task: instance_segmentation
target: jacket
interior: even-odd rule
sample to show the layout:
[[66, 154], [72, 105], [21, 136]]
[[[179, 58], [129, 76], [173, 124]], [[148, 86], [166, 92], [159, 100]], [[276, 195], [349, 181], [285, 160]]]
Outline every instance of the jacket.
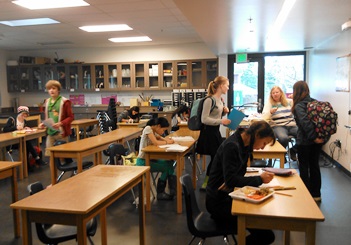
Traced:
[[[73, 114], [71, 101], [66, 98], [62, 96], [61, 99], [60, 109], [59, 114], [59, 120], [62, 124], [60, 131], [62, 132], [62, 136], [65, 137], [71, 135], [71, 123], [74, 119], [74, 114]], [[45, 119], [48, 119], [48, 107], [49, 99], [46, 100], [45, 111]]]
[[297, 136], [296, 141], [297, 139], [297, 145], [309, 145], [314, 144], [314, 140], [317, 138], [317, 134], [315, 130], [315, 126], [312, 121], [308, 118], [307, 111], [307, 104], [310, 102], [316, 100], [307, 95], [304, 99], [296, 104], [295, 107], [294, 113], [296, 122], [298, 127]]

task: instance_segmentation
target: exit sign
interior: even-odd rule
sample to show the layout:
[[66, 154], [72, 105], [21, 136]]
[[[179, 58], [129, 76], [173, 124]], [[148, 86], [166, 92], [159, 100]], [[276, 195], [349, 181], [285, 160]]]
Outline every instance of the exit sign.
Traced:
[[247, 55], [247, 53], [237, 53], [236, 56], [236, 63], [244, 63], [248, 62]]

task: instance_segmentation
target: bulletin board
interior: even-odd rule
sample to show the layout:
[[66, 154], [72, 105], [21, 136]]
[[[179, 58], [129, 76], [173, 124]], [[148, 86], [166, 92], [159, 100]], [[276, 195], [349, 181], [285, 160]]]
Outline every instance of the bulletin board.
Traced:
[[351, 73], [350, 75], [351, 69], [351, 55], [345, 55], [347, 56], [338, 57], [336, 60], [336, 82], [335, 80], [336, 87], [336, 91], [339, 92], [349, 92], [350, 90], [350, 82]]

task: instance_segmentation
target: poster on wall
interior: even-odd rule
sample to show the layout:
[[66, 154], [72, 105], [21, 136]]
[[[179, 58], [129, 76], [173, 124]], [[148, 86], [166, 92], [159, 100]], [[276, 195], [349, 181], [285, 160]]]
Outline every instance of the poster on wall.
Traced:
[[351, 56], [349, 55], [345, 55], [347, 56], [338, 57], [336, 60], [336, 82], [335, 80], [336, 87], [336, 91], [339, 92], [349, 92], [350, 90], [350, 74]]

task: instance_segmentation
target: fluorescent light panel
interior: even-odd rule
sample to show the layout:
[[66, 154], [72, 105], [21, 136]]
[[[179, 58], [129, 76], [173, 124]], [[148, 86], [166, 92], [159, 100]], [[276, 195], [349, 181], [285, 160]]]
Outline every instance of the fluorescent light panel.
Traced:
[[54, 24], [61, 23], [57, 21], [49, 18], [36, 18], [34, 19], [30, 19], [14, 20], [4, 21], [0, 21], [0, 24], [2, 24], [14, 27], [19, 26], [26, 26], [37, 25]]
[[116, 38], [112, 38], [108, 39], [109, 41], [118, 43], [127, 42], [139, 42], [152, 41], [152, 39], [151, 39], [147, 36], [139, 36], [137, 37], [126, 37]]
[[85, 6], [89, 6], [90, 4], [82, 0], [17, 0], [11, 2], [15, 4], [32, 10], [37, 9], [48, 9], [61, 8], [76, 7]]
[[267, 38], [269, 38], [273, 36], [276, 36], [280, 31], [294, 5], [296, 2], [296, 0], [285, 0], [281, 9], [273, 26], [269, 32], [267, 36]]
[[83, 26], [78, 28], [82, 30], [83, 30], [87, 32], [103, 32], [118, 31], [133, 30], [132, 28], [125, 24], [118, 24], [114, 25], [101, 25]]

